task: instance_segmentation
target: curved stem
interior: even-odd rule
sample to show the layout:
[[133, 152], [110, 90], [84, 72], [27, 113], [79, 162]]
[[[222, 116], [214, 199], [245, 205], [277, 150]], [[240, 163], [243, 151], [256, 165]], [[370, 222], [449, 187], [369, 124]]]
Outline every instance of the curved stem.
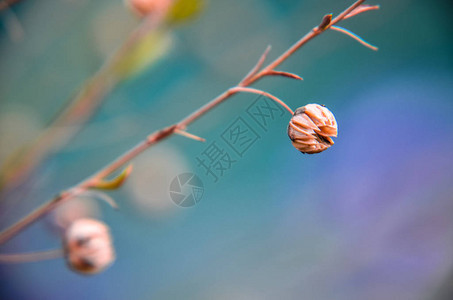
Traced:
[[378, 49], [377, 47], [367, 42], [363, 39], [350, 31], [344, 28], [337, 26], [331, 26], [330, 29], [343, 33], [354, 39], [366, 47], [367, 47], [375, 51], [379, 50]]
[[37, 252], [6, 254], [0, 254], [0, 263], [19, 263], [34, 262], [53, 259], [60, 258], [64, 255], [63, 249], [52, 249], [54, 250], [49, 250]]
[[[238, 92], [249, 92], [264, 95], [279, 103], [292, 113], [292, 110], [278, 98], [270, 94], [263, 91], [246, 87], [263, 77], [269, 75], [274, 68], [279, 65], [295, 52], [309, 41], [343, 19], [348, 14], [365, 1], [359, 0], [333, 19], [327, 26], [317, 26], [271, 63], [260, 71], [255, 73], [252, 77], [247, 76], [236, 86], [227, 90], [177, 123], [157, 131], [151, 134], [145, 139], [96, 173], [53, 199], [31, 213], [2, 232], [0, 232], [0, 244], [4, 243], [31, 224], [63, 202], [86, 190], [99, 180], [104, 178], [127, 163], [150, 147], [167, 138], [174, 134], [179, 130], [183, 130], [190, 124]], [[263, 63], [264, 59], [262, 57], [258, 63], [259, 67]]]
[[286, 109], [291, 115], [294, 115], [294, 113], [292, 109], [285, 103], [281, 100], [275, 96], [266, 92], [257, 89], [245, 87], [236, 87], [231, 89], [238, 92], [244, 92], [253, 93], [265, 96], [270, 98]]

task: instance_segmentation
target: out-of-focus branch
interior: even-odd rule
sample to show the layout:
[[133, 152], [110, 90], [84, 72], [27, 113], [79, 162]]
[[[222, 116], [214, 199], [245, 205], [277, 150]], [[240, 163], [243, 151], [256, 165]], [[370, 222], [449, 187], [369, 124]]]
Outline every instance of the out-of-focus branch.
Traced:
[[0, 11], [1, 11], [8, 8], [17, 3], [21, 1], [22, 0], [2, 0], [4, 1], [0, 1]]
[[166, 16], [157, 11], [154, 13], [150, 14], [143, 19], [138, 27], [131, 33], [127, 39], [110, 59], [107, 60], [97, 73], [86, 82], [76, 94], [57, 115], [42, 133], [37, 136], [34, 140], [12, 155], [6, 162], [0, 172], [0, 189], [8, 189], [13, 188], [21, 184], [42, 161], [52, 153], [60, 149], [65, 145], [79, 132], [82, 127], [93, 115], [100, 106], [106, 95], [121, 81], [122, 69], [125, 64], [124, 60], [139, 43], [151, 33], [160, 28]]
[[38, 252], [23, 253], [11, 254], [0, 254], [0, 263], [20, 263], [35, 262], [45, 260], [49, 260], [63, 257], [63, 249], [53, 249], [55, 250], [50, 250]]

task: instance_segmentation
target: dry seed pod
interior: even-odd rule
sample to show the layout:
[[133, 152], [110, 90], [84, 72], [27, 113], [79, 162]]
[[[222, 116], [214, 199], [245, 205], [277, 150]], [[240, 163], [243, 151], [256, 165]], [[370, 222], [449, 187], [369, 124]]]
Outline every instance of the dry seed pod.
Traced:
[[94, 218], [100, 216], [100, 209], [97, 203], [88, 197], [86, 198], [82, 195], [75, 198], [70, 201], [63, 203], [55, 209], [52, 213], [51, 225], [53, 229], [60, 233], [65, 232], [68, 227], [75, 221], [79, 219], [86, 218]]
[[337, 137], [337, 124], [334, 116], [326, 107], [316, 104], [309, 104], [305, 106], [298, 108], [291, 119], [288, 126], [288, 135], [291, 140], [294, 147], [303, 153], [312, 154], [321, 152], [333, 145], [334, 143], [331, 137]]
[[91, 219], [78, 219], [71, 224], [67, 229], [65, 233], [64, 240], [65, 257], [70, 267], [76, 271], [85, 274], [92, 274], [99, 273], [111, 264], [115, 259], [115, 255], [109, 230], [106, 224], [97, 220]]

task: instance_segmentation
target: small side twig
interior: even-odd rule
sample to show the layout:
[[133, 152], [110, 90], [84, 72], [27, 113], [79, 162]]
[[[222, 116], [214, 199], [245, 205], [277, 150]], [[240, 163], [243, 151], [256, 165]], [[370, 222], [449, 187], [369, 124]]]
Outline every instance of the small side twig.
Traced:
[[250, 70], [248, 74], [244, 77], [238, 85], [241, 86], [247, 83], [252, 76], [253, 76], [260, 70], [264, 63], [267, 57], [267, 56], [271, 49], [271, 45], [268, 45], [266, 49], [259, 59], [255, 66]]
[[202, 142], [204, 142], [207, 140], [205, 139], [200, 137], [193, 134], [187, 132], [187, 131], [179, 129], [176, 129], [174, 133], [188, 138]]
[[355, 34], [348, 30], [344, 28], [337, 26], [331, 26], [331, 29], [342, 33], [345, 34], [354, 39], [366, 47], [367, 47], [375, 51], [379, 50], [378, 49], [377, 47], [372, 45], [361, 38]]
[[372, 5], [362, 4], [352, 11], [346, 15], [345, 14], [344, 19], [348, 19], [349, 18], [357, 15], [364, 12], [372, 10], [376, 10], [380, 8], [380, 6], [378, 5]]
[[272, 75], [281, 76], [285, 77], [299, 80], [303, 80], [303, 78], [295, 74], [288, 72], [281, 71], [277, 71], [273, 70], [274, 71], [269, 71], [267, 75]]

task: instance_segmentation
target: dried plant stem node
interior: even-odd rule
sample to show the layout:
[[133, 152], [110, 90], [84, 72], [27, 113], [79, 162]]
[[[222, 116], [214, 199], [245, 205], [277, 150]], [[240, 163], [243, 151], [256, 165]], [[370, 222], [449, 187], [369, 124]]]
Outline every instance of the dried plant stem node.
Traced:
[[331, 111], [324, 106], [316, 104], [308, 104], [308, 105], [298, 108], [291, 119], [288, 126], [288, 135], [291, 140], [294, 147], [302, 153], [311, 154], [322, 152], [334, 144], [334, 143], [331, 137], [337, 137], [337, 123], [334, 116]]
[[84, 274], [95, 274], [100, 272], [112, 264], [115, 259], [115, 254], [109, 229], [107, 225], [100, 221], [93, 219], [85, 218], [74, 221], [66, 230], [64, 238], [64, 247], [66, 260], [70, 267], [77, 272]]

